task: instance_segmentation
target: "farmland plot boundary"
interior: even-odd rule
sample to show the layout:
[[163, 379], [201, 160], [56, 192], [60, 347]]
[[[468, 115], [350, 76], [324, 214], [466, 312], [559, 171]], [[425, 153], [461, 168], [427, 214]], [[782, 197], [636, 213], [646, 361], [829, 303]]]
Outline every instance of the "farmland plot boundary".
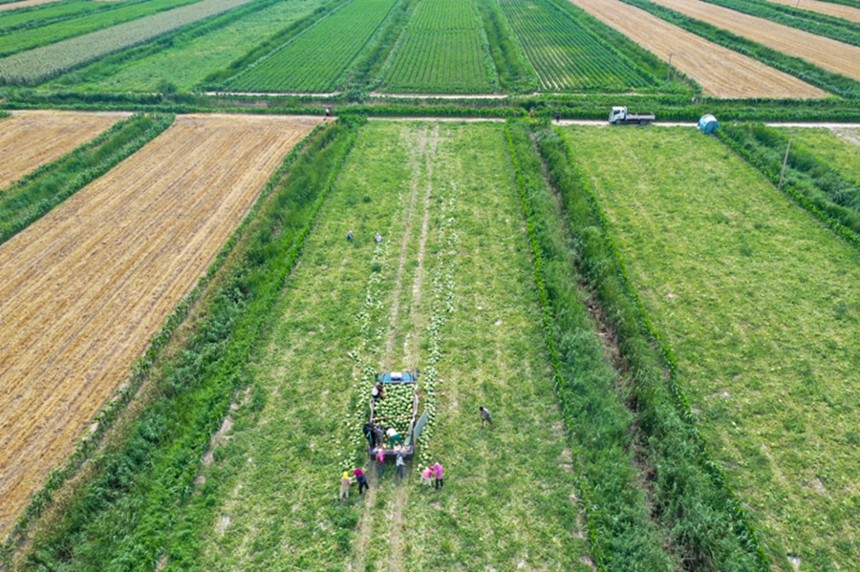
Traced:
[[500, 7], [497, 0], [476, 0], [476, 7], [483, 21], [484, 28], [488, 36], [490, 53], [493, 59], [498, 76], [500, 88], [517, 93], [528, 93], [536, 91], [539, 85], [539, 80], [522, 47]]
[[[28, 546], [16, 557], [15, 564], [25, 570], [49, 561], [58, 564], [79, 558], [115, 561], [111, 551], [131, 550], [133, 562], [154, 562], [162, 548], [159, 535], [179, 499], [191, 492], [201, 449], [220, 424], [234, 392], [244, 381], [243, 369], [269, 306], [301, 255], [302, 248], [333, 181], [333, 175], [295, 195], [295, 180], [301, 187], [320, 153], [330, 149], [338, 152], [331, 167], [336, 171], [354, 141], [355, 128], [343, 125], [318, 127], [291, 151], [267, 184], [254, 206], [218, 254], [204, 277], [179, 305], [133, 369], [130, 380], [97, 419], [99, 439], [106, 444], [91, 456], [87, 481], [79, 483], [59, 507], [55, 507], [48, 523], [34, 532]], [[99, 546], [100, 535], [91, 531], [112, 507], [110, 499], [150, 499], [146, 504], [134, 503], [142, 526], [124, 540], [131, 546], [119, 547], [113, 544]], [[177, 416], [196, 414], [200, 421], [184, 428], [194, 434], [171, 433], [167, 425], [181, 423]], [[149, 489], [147, 477], [172, 484], [156, 491]], [[9, 564], [15, 544], [24, 538], [9, 539], [4, 557]], [[131, 523], [107, 519], [111, 526], [123, 528]], [[279, 210], [294, 206], [290, 216], [282, 217]], [[128, 475], [129, 464], [145, 474]], [[129, 403], [134, 397], [136, 405], [132, 413]], [[190, 377], [200, 376], [192, 385]], [[128, 407], [130, 415], [120, 415]]]
[[827, 37], [851, 45], [860, 46], [860, 24], [810, 10], [798, 9], [793, 7], [771, 2], [752, 2], [748, 0], [702, 0], [702, 1], [798, 29], [820, 36]]
[[[151, 42], [110, 55], [83, 68], [61, 76], [45, 87], [59, 86], [64, 88], [94, 82], [113, 75], [127, 66], [132, 65], [148, 57], [173, 48], [184, 42], [189, 42], [226, 27], [233, 23], [241, 22], [242, 18], [259, 12], [279, 3], [279, 0], [256, 0], [223, 14], [190, 25], [160, 37]], [[159, 90], [167, 94], [179, 90], [174, 83], [165, 79], [157, 86]]]
[[[860, 246], [860, 185], [846, 178], [837, 170], [824, 164], [813, 153], [794, 143], [790, 153], [782, 189], [793, 201], [812, 214], [842, 238], [856, 246]], [[716, 134], [717, 138], [759, 171], [775, 185], [779, 183], [783, 157], [782, 148], [788, 144], [788, 138], [774, 129], [760, 125], [723, 126]]]
[[621, 0], [626, 3], [644, 10], [670, 23], [700, 36], [712, 42], [757, 60], [769, 66], [798, 78], [825, 91], [850, 99], [860, 99], [860, 82], [846, 76], [834, 73], [799, 58], [790, 56], [702, 21], [692, 18], [674, 10], [659, 5], [649, 0]]
[[[145, 2], [148, 0], [121, 0], [114, 2], [107, 2], [103, 4], [90, 4], [83, 2], [70, 10], [62, 10], [63, 6], [58, 6], [53, 3], [48, 4], [24, 7], [13, 12], [0, 12], [0, 33], [4, 34], [13, 31], [34, 28], [80, 17], [95, 12], [109, 11], [129, 5]], [[47, 14], [37, 15], [32, 19], [19, 18], [17, 22], [4, 24], [4, 20], [15, 20], [15, 16], [25, 16], [35, 12], [42, 12]], [[52, 16], [51, 12], [60, 12]]]
[[[523, 198], [529, 197], [527, 215], [535, 218], [529, 226], [535, 261], [535, 280], [548, 294], [541, 294], [548, 343], [555, 363], [557, 386], [569, 426], [579, 442], [595, 443], [613, 440], [590, 435], [595, 428], [576, 424], [581, 417], [604, 424], [598, 431], [611, 435], [626, 431], [620, 427], [632, 422], [636, 428], [636, 458], [652, 471], [652, 515], [674, 558], [681, 558], [695, 568], [712, 566], [716, 562], [733, 561], [743, 570], [768, 570], [770, 565], [754, 529], [749, 524], [733, 492], [727, 486], [690, 417], [682, 392], [671, 383], [671, 366], [662, 352], [652, 348], [648, 318], [637, 305], [637, 298], [625, 278], [623, 265], [606, 230], [602, 227], [599, 207], [591, 200], [587, 182], [578, 171], [569, 148], [559, 131], [545, 127], [532, 130], [555, 194], [526, 192]], [[576, 368], [601, 357], [583, 360], [582, 335], [572, 334], [578, 329], [593, 334], [593, 323], [586, 313], [576, 320], [569, 311], [584, 305], [576, 283], [586, 289], [585, 300], [600, 307], [612, 336], [617, 336], [619, 362], [627, 387], [615, 398], [615, 373], [602, 383], [604, 396], [581, 398], [583, 381], [576, 378]], [[613, 544], [612, 532], [608, 538], [593, 538], [595, 551], [610, 569], [623, 568], [638, 559], [624, 549], [630, 540]], [[583, 479], [587, 480], [593, 470], [604, 492], [609, 481], [623, 488], [619, 466], [632, 467], [631, 457], [622, 465], [603, 466], [587, 456], [599, 454], [584, 447], [578, 453], [585, 461]], [[620, 508], [600, 506], [614, 497], [610, 492], [607, 497], [585, 499], [597, 524], [593, 529], [619, 533], [618, 525], [599, 524], [620, 514]], [[581, 413], [582, 404], [577, 399], [604, 400], [603, 413]], [[534, 164], [532, 177], [540, 183], [540, 164]], [[624, 417], [622, 403], [628, 403], [633, 417]], [[611, 560], [622, 555], [632, 558], [630, 562]], [[643, 533], [634, 530], [628, 533], [636, 539]], [[607, 478], [607, 471], [616, 471], [615, 477]], [[617, 409], [612, 421], [612, 401]], [[564, 216], [569, 225], [555, 219]]]
[[81, 146], [52, 162], [40, 167], [0, 193], [0, 245], [37, 220], [92, 181], [96, 179], [130, 156], [169, 127], [175, 117], [171, 115], [148, 117], [141, 114], [118, 123], [95, 139]]
[[361, 89], [372, 69], [384, 62], [393, 45], [392, 36], [399, 36], [398, 31], [402, 29], [403, 20], [408, 19], [411, 0], [397, 0], [385, 18], [380, 24], [361, 50], [335, 81], [336, 90]]

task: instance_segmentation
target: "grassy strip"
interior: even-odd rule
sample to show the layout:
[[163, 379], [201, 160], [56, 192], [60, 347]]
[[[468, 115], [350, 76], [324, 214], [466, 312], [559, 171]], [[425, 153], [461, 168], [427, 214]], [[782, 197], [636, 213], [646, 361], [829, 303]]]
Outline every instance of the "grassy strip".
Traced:
[[640, 8], [681, 28], [696, 34], [708, 40], [748, 56], [774, 68], [794, 76], [810, 84], [832, 93], [848, 98], [860, 98], [860, 82], [847, 77], [827, 71], [800, 58], [792, 57], [717, 27], [692, 18], [674, 10], [658, 5], [648, 0], [622, 0], [627, 3]]
[[483, 25], [483, 19], [478, 8], [476, 0], [472, 0], [472, 8], [476, 16], [482, 19], [481, 20], [478, 30], [481, 44], [482, 58], [487, 75], [489, 79], [493, 92], [498, 93], [502, 91], [499, 81], [498, 72], [490, 45], [490, 41], [487, 34], [486, 26]]
[[588, 185], [575, 166], [573, 154], [560, 132], [544, 128], [540, 134], [540, 149], [553, 184], [560, 194], [562, 209], [578, 249], [576, 258], [584, 276], [602, 305], [609, 327], [618, 337], [621, 360], [630, 379], [630, 395], [626, 396], [635, 411], [645, 453], [655, 468], [653, 513], [684, 560], [693, 569], [769, 570], [770, 564], [759, 538], [696, 427], [693, 415], [676, 379], [676, 363], [669, 347], [660, 343], [661, 351], [655, 350], [651, 341], [660, 339], [626, 277], [626, 271], [608, 230], [605, 219]]
[[[789, 153], [782, 189], [801, 206], [812, 213], [843, 238], [860, 247], [860, 185], [844, 176], [837, 170], [818, 159], [815, 154], [795, 143]], [[717, 131], [717, 137], [760, 171], [775, 184], [779, 183], [788, 138], [784, 133], [761, 124], [727, 124]]]
[[260, 59], [290, 42], [324, 17], [329, 15], [335, 10], [350, 0], [334, 0], [324, 6], [319, 7], [306, 17], [296, 21], [259, 44], [243, 56], [230, 64], [226, 68], [214, 72], [202, 80], [200, 86], [201, 90], [219, 89], [228, 80], [232, 78]]
[[[128, 431], [112, 442], [94, 462], [95, 476], [73, 497], [52, 526], [36, 535], [22, 568], [60, 567], [75, 570], [110, 568], [152, 570], [164, 539], [182, 499], [190, 492], [203, 450], [226, 412], [233, 391], [244, 383], [244, 367], [260, 333], [260, 327], [298, 257], [339, 167], [354, 140], [356, 130], [347, 125], [333, 125], [316, 132], [311, 142], [292, 152], [264, 190], [255, 207], [219, 255], [205, 281], [214, 280], [183, 343], [164, 358], [152, 347], [143, 362], [145, 372], [155, 371], [148, 388], [150, 396], [139, 415], [129, 422]], [[176, 324], [185, 317], [192, 301], [183, 301], [177, 313]], [[202, 284], [194, 290], [199, 297]], [[160, 335], [170, 338], [170, 330]]]
[[0, 193], [0, 245], [40, 218], [89, 183], [102, 175], [135, 152], [166, 129], [173, 121], [172, 114], [161, 117], [138, 114], [118, 123], [96, 138], [54, 161], [37, 169]]
[[761, 2], [746, 0], [703, 0], [706, 2], [808, 32], [819, 36], [826, 37], [851, 45], [860, 46], [860, 23], [853, 22], [818, 12], [770, 2]]
[[482, 19], [484, 29], [488, 39], [488, 47], [498, 74], [498, 81], [501, 89], [508, 92], [521, 93], [535, 92], [538, 88], [538, 78], [528, 61], [522, 49], [499, 6], [496, 0], [475, 0], [476, 7]]
[[564, 417], [577, 445], [575, 456], [582, 469], [576, 482], [587, 513], [589, 540], [598, 570], [618, 570], [635, 569], [638, 564], [649, 571], [672, 568], [672, 557], [662, 549], [660, 535], [649, 518], [644, 490], [634, 484], [637, 478], [633, 468], [630, 438], [627, 430], [632, 416], [612, 395], [615, 373], [602, 358], [602, 349], [595, 339], [590, 320], [574, 281], [570, 280], [568, 255], [558, 240], [564, 237], [559, 220], [550, 218], [554, 201], [544, 181], [539, 158], [535, 154], [529, 131], [525, 124], [508, 122], [506, 132], [521, 195], [534, 262], [534, 276], [542, 309], [545, 335]]
[[[93, 82], [116, 73], [126, 66], [167, 49], [173, 48], [232, 24], [243, 17], [263, 10], [283, 0], [260, 0], [239, 7], [227, 13], [188, 26], [144, 44], [104, 58], [84, 68], [62, 76], [53, 83], [64, 88]], [[178, 88], [168, 80], [164, 80], [158, 87], [159, 91], [166, 93], [175, 93]]]

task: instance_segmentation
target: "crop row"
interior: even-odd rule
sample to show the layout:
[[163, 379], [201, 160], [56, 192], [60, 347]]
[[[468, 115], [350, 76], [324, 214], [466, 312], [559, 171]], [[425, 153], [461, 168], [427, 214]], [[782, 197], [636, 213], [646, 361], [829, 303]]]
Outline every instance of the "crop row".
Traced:
[[202, 0], [197, 3], [157, 14], [95, 32], [17, 54], [0, 60], [0, 85], [35, 85], [119, 51], [142, 44], [190, 24], [230, 10], [254, 0]]
[[101, 10], [35, 28], [29, 27], [0, 35], [0, 56], [6, 56], [58, 42], [62, 40], [104, 29], [185, 5], [194, 3], [200, 0], [147, 0], [143, 2], [136, 2], [126, 5], [121, 5], [115, 10]]
[[333, 91], [338, 80], [349, 65], [359, 54], [395, 5], [398, 0], [352, 0], [351, 2], [310, 29], [293, 42], [274, 52], [228, 83], [227, 87], [232, 90], [259, 91], [294, 91], [298, 92]]
[[15, 30], [38, 27], [105, 10], [108, 11], [123, 7], [130, 4], [145, 2], [149, 0], [120, 0], [116, 2], [100, 3], [89, 2], [85, 0], [68, 0], [64, 2], [56, 2], [11, 10], [0, 11], [0, 34], [4, 34]]
[[489, 83], [484, 70], [480, 39], [476, 31], [470, 30], [419, 33], [413, 30], [398, 55], [384, 84], [385, 89], [391, 91], [455, 91], [459, 92], [488, 91]]
[[594, 88], [618, 90], [647, 87], [655, 84], [655, 78], [639, 69], [578, 21], [549, 4], [546, 0], [532, 0], [525, 2], [502, 0], [500, 4], [538, 74], [544, 90], [556, 90]]
[[403, 42], [382, 85], [386, 91], [431, 92], [486, 92], [492, 89], [487, 63], [492, 68], [489, 53], [484, 49], [480, 23], [472, 3], [468, 0], [443, 0], [438, 2], [426, 0], [419, 5], [414, 21], [406, 32]]

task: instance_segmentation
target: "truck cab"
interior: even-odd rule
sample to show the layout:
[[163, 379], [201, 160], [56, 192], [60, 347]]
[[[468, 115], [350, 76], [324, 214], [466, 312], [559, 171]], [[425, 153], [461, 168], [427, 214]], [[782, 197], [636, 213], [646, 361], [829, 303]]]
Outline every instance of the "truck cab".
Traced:
[[609, 123], [614, 124], [619, 123], [625, 120], [627, 116], [627, 107], [623, 106], [614, 106], [611, 110], [609, 117]]

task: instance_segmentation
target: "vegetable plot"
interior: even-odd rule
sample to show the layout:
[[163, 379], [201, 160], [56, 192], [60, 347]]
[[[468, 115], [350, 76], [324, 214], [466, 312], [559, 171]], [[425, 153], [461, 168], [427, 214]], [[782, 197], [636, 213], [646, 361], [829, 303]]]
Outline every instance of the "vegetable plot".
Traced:
[[611, 46], [599, 38], [584, 25], [546, 0], [501, 0], [500, 4], [513, 29], [540, 78], [542, 89], [552, 91], [578, 89], [599, 89], [607, 91], [624, 91], [654, 86], [658, 82], [655, 78], [635, 65]]
[[484, 45], [486, 41], [481, 23], [470, 0], [425, 0], [418, 6], [414, 21], [406, 32], [401, 46], [381, 87], [382, 91], [393, 92], [462, 93], [477, 93], [494, 91], [491, 79], [496, 73], [491, 57]]
[[361, 51], [398, 0], [354, 0], [321, 21], [299, 37], [271, 53], [228, 82], [225, 88], [236, 91], [275, 92], [331, 92], [338, 86], [338, 81], [349, 65]]

